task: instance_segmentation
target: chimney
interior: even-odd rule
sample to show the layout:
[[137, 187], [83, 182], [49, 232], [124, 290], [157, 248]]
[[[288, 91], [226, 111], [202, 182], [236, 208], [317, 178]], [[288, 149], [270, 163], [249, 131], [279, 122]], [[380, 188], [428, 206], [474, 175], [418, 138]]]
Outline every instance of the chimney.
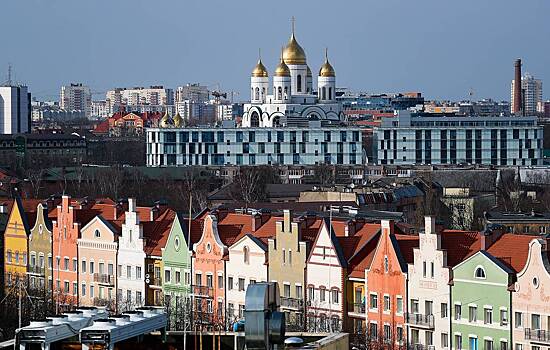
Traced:
[[259, 213], [255, 213], [251, 215], [252, 224], [251, 226], [252, 232], [256, 232], [262, 225], [262, 215]]
[[136, 210], [136, 199], [134, 198], [128, 198], [128, 211], [131, 212], [135, 212]]
[[436, 234], [436, 220], [434, 216], [425, 216], [425, 233], [428, 234]]
[[514, 84], [513, 95], [514, 99], [512, 109], [512, 114], [520, 114], [522, 111], [522, 95], [521, 72], [521, 65], [522, 67], [521, 59], [516, 59], [514, 66], [515, 67]]
[[382, 221], [381, 219], [381, 224], [382, 234], [385, 234], [383, 233], [388, 232], [388, 234], [392, 234], [393, 233], [392, 231], [393, 221], [385, 219], [383, 219]]
[[490, 225], [485, 228], [483, 232], [481, 232], [481, 250], [486, 250], [494, 243], [503, 235], [504, 231], [502, 227], [497, 227]]

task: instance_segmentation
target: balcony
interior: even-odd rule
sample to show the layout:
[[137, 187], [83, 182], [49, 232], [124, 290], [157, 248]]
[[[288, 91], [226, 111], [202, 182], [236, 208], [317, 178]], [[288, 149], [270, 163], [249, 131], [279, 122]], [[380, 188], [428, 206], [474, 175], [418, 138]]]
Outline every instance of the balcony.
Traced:
[[407, 349], [410, 350], [434, 350], [436, 349], [434, 345], [426, 345], [418, 343], [414, 343], [416, 344], [412, 344], [408, 345]]
[[535, 329], [526, 328], [525, 331], [525, 339], [528, 340], [550, 344], [550, 331], [545, 330]]
[[281, 307], [293, 309], [302, 309], [304, 304], [303, 300], [301, 299], [292, 298], [288, 297], [280, 297]]
[[35, 265], [36, 266], [30, 266], [29, 264], [28, 269], [28, 273], [30, 274], [43, 275], [41, 276], [45, 275], [45, 269], [46, 268]]
[[205, 297], [212, 298], [213, 296], [213, 288], [208, 286], [198, 285], [192, 285], [192, 292], [194, 296], [201, 297]]
[[98, 282], [96, 283], [112, 286], [114, 286], [115, 282], [115, 280], [114, 275], [103, 274], [99, 273], [94, 273], [94, 282]]
[[410, 325], [415, 326], [432, 329], [434, 328], [434, 318], [432, 314], [427, 315], [416, 313], [406, 313], [405, 316], [405, 322]]
[[348, 313], [361, 314], [359, 315], [366, 316], [365, 311], [366, 311], [365, 304], [366, 303], [351, 303], [349, 304], [348, 305]]

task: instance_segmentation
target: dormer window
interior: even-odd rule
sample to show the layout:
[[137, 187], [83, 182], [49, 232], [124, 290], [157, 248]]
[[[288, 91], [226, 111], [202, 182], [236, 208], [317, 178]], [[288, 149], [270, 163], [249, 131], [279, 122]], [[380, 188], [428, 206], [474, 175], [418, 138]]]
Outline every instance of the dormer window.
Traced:
[[480, 266], [477, 266], [475, 272], [475, 278], [478, 279], [486, 279], [486, 274], [484, 268]]

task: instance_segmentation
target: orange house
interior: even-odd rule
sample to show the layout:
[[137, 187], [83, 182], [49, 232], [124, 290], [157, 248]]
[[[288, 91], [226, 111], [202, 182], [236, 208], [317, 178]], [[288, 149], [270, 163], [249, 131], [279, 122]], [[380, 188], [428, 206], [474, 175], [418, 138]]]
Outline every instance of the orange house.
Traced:
[[[408, 260], [412, 260], [412, 256], [409, 252], [413, 247], [418, 246], [418, 236], [398, 235], [394, 233], [395, 227], [393, 222], [383, 220], [381, 234], [371, 264], [366, 270], [366, 308], [368, 327], [368, 343], [380, 349], [406, 348], [405, 319], [406, 305], [407, 266]], [[408, 255], [403, 256], [402, 252]]]
[[203, 225], [203, 232], [199, 242], [194, 244], [193, 278], [192, 293], [194, 302], [194, 306], [197, 313], [205, 322], [222, 325], [225, 317], [225, 295], [224, 280], [225, 262], [224, 258], [228, 253], [228, 247], [221, 241], [218, 231], [218, 217], [214, 214], [210, 214], [205, 217]]

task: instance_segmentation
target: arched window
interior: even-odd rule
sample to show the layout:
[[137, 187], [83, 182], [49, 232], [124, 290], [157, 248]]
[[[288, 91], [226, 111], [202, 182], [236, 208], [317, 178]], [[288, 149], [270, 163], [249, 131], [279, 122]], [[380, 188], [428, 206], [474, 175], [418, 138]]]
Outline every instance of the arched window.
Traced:
[[259, 100], [259, 89], [260, 88], [256, 87], [255, 92], [255, 99], [258, 100]]
[[249, 249], [246, 245], [243, 249], [243, 259], [245, 264], [249, 264], [250, 262], [249, 257], [250, 259], [249, 254]]
[[331, 100], [332, 100], [332, 87], [329, 87], [328, 90], [328, 99]]
[[389, 263], [388, 258], [386, 255], [384, 258], [384, 269], [385, 273], [388, 273], [389, 269]]
[[288, 87], [285, 86], [284, 89], [284, 99], [287, 100], [288, 98]]
[[475, 278], [480, 279], [484, 279], [486, 278], [486, 274], [484, 268], [480, 266], [477, 266], [475, 272]]
[[299, 74], [297, 77], [297, 91], [300, 92], [302, 91], [302, 76]]
[[277, 96], [279, 100], [282, 100], [282, 87], [279, 86], [278, 89], [278, 96]]
[[262, 87], [262, 93], [261, 95], [262, 101], [265, 97], [266, 91], [265, 86], [263, 89]]
[[251, 87], [251, 98], [255, 97], [254, 96], [254, 89], [255, 88]]
[[324, 87], [322, 87], [322, 100], [325, 100], [326, 98], [326, 88]]
[[257, 112], [253, 112], [251, 116], [250, 122], [250, 126], [253, 127], [259, 127], [260, 122], [258, 113]]
[[94, 233], [95, 238], [100, 238], [101, 236], [101, 234], [99, 230], [97, 228]]

